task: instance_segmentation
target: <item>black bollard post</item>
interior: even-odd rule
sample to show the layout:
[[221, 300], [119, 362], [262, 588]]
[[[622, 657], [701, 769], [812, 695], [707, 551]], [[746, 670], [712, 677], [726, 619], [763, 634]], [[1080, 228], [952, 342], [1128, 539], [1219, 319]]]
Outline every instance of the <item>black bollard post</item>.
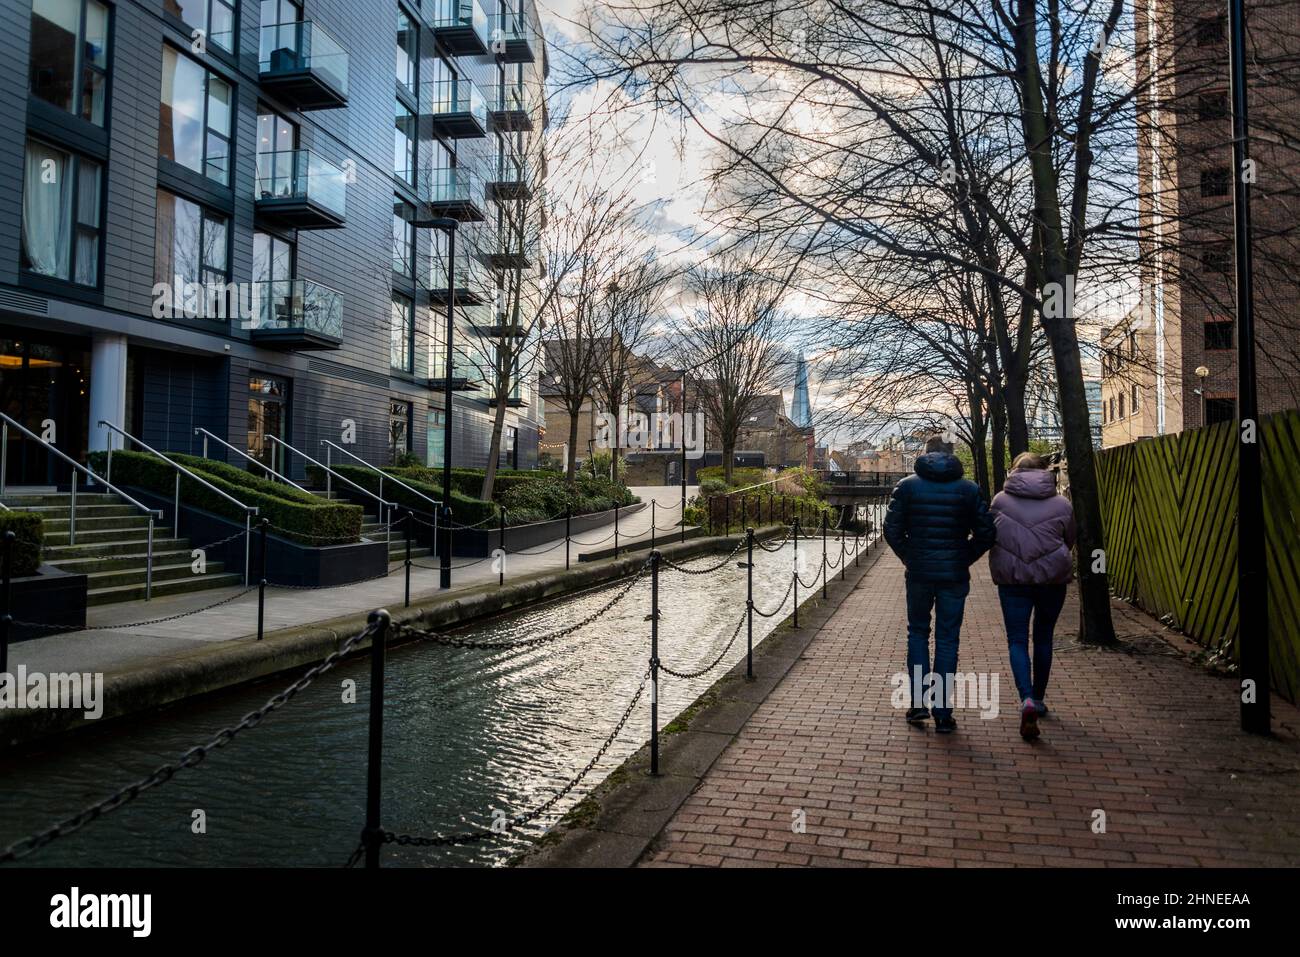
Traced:
[[264, 633], [264, 614], [265, 592], [267, 584], [267, 544], [269, 520], [264, 517], [260, 523], [260, 575], [258, 605], [258, 619], [257, 640], [262, 641]]
[[566, 507], [565, 526], [565, 545], [566, 571], [570, 569], [570, 552], [571, 530], [572, 507]]
[[821, 515], [822, 551], [822, 555], [823, 565], [821, 573], [822, 581], [822, 595], [823, 599], [827, 598], [828, 576], [827, 572], [828, 568], [827, 561], [827, 544], [828, 522], [827, 513], [823, 511]]
[[614, 506], [614, 557], [617, 558], [619, 550], [619, 512], [620, 514], [619, 504], [616, 502]]
[[500, 513], [499, 540], [499, 548], [502, 553], [499, 560], [499, 587], [504, 585], [504, 577], [506, 542], [507, 510], [503, 507]]
[[11, 530], [6, 530], [3, 539], [3, 555], [0, 559], [2, 583], [0, 587], [0, 601], [4, 605], [0, 611], [0, 674], [8, 673], [8, 649], [10, 637], [10, 629], [13, 618], [12, 614], [11, 589], [12, 556], [16, 534]]
[[792, 537], [794, 545], [794, 568], [793, 593], [794, 605], [792, 627], [796, 629], [799, 627], [798, 620], [799, 598], [799, 579], [798, 575], [799, 567], [799, 522], [797, 514], [792, 522]]
[[452, 537], [452, 510], [450, 505], [444, 503], [442, 510], [442, 525], [438, 528], [440, 564], [439, 588], [450, 588], [452, 580], [451, 571]]
[[753, 680], [752, 649], [753, 614], [754, 610], [753, 593], [753, 560], [754, 528], [750, 526], [747, 530], [747, 559], [746, 563], [747, 581], [747, 667], [746, 676], [748, 680]]
[[656, 500], [652, 499], [651, 504], [651, 524], [650, 529], [651, 537], [650, 542], [652, 550], [654, 549], [655, 545], [656, 523]]
[[651, 569], [651, 645], [650, 668], [651, 700], [651, 775], [659, 775], [658, 697], [658, 674], [659, 670], [658, 647], [659, 593], [659, 575], [660, 553], [655, 550], [650, 553]]
[[730, 532], [731, 516], [731, 497], [728, 493], [724, 498], [725, 508], [724, 513], [725, 517], [724, 536], [729, 536]]
[[380, 820], [383, 729], [383, 702], [386, 641], [392, 618], [386, 609], [377, 609], [368, 615], [368, 622], [374, 629], [371, 639], [371, 671], [370, 678], [366, 817], [363, 839], [366, 849], [365, 860], [367, 868], [378, 868], [382, 840]]
[[845, 581], [846, 571], [846, 548], [845, 541], [846, 529], [842, 526], [843, 515], [841, 519], [840, 540], [840, 544], [841, 556], [840, 561], [841, 581]]
[[405, 516], [405, 607], [410, 607], [411, 577], [412, 560], [411, 556], [412, 546], [412, 529], [413, 521], [411, 509], [407, 508]]

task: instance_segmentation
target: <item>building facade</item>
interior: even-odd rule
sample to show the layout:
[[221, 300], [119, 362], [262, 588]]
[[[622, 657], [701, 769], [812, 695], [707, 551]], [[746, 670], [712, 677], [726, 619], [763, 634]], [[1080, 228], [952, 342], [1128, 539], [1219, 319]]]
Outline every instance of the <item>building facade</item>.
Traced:
[[[494, 409], [491, 373], [520, 322], [536, 283], [537, 238], [525, 211], [544, 167], [540, 151], [546, 57], [536, 7], [492, 0], [0, 0], [0, 164], [15, 187], [0, 194], [0, 410], [77, 460], [108, 445], [107, 420], [161, 450], [198, 452], [203, 429], [271, 465], [276, 437], [316, 457], [327, 439], [380, 466], [408, 453], [434, 466], [442, 463], [448, 298], [454, 315], [452, 461], [459, 466], [485, 465]], [[524, 361], [510, 360], [521, 370], [510, 382], [501, 462], [522, 467], [535, 464], [541, 413]], [[7, 481], [45, 485], [66, 480], [68, 472], [10, 430]], [[302, 461], [280, 463], [301, 476]]]

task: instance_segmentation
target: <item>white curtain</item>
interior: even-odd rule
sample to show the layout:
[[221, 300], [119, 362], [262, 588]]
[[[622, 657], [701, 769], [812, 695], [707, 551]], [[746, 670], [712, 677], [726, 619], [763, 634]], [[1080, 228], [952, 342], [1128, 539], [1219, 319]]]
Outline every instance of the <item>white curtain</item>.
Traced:
[[71, 172], [68, 154], [31, 140], [27, 144], [23, 204], [23, 234], [24, 250], [33, 270], [39, 273], [65, 279], [69, 278], [71, 214]]

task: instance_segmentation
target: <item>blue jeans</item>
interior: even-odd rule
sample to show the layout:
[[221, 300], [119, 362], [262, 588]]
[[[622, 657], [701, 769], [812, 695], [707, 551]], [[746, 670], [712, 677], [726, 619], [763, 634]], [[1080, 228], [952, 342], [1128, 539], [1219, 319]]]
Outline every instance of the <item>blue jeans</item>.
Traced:
[[[936, 718], [951, 717], [952, 701], [947, 699], [946, 692], [951, 683], [946, 677], [955, 673], [958, 659], [959, 635], [963, 618], [965, 601], [970, 589], [970, 581], [926, 582], [908, 579], [906, 585], [908, 626], [907, 663], [909, 685], [912, 689], [914, 707], [924, 707], [925, 703], [918, 690], [918, 669], [923, 683], [930, 673], [929, 639], [932, 609], [934, 613], [935, 651], [933, 672], [944, 680], [938, 701], [943, 702], [932, 709]], [[920, 692], [926, 686], [921, 683]]]
[[[1045, 694], [1052, 662], [1052, 647], [1054, 628], [1064, 603], [1067, 585], [999, 585], [999, 597], [1008, 637], [1010, 662], [1020, 701], [1031, 699], [1041, 701]], [[1032, 614], [1033, 647], [1032, 672], [1028, 645]]]

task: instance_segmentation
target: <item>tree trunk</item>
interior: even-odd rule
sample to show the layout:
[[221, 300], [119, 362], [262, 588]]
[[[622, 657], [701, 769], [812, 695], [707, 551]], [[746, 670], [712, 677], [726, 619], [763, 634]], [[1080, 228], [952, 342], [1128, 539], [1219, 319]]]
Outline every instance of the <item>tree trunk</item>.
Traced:
[[494, 489], [494, 484], [499, 460], [506, 408], [504, 398], [499, 396], [493, 419], [493, 427], [488, 457], [480, 497], [483, 501], [491, 501]]
[[1029, 439], [1027, 418], [1025, 404], [1025, 389], [1023, 381], [1008, 378], [1001, 393], [1004, 399], [1002, 406], [1007, 445], [1009, 445], [1009, 453], [1012, 458], [1023, 452], [1029, 451]]
[[576, 453], [578, 438], [578, 414], [571, 411], [570, 414], [568, 447], [566, 459], [566, 482], [573, 483], [576, 471]]
[[992, 404], [992, 450], [991, 457], [992, 479], [992, 489], [994, 493], [1001, 490], [1005, 482], [1007, 467], [1007, 452], [1006, 445], [1007, 435], [1006, 408], [999, 392]]
[[734, 471], [734, 453], [735, 443], [734, 439], [724, 439], [722, 452], [723, 456], [724, 478], [729, 487], [732, 484]]

